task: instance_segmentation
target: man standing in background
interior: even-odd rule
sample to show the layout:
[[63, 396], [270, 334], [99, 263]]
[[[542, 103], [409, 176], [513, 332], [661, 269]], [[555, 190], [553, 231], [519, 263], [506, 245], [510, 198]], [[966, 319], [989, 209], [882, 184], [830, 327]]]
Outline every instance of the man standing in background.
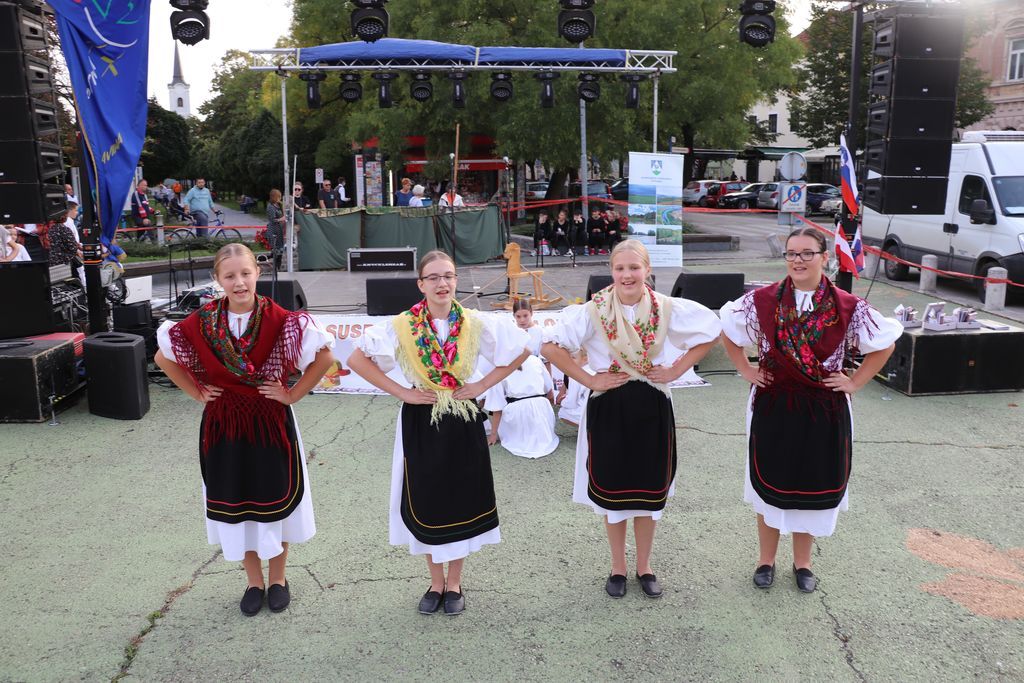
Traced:
[[195, 231], [197, 237], [206, 237], [208, 231], [206, 227], [209, 223], [209, 216], [216, 211], [211, 194], [206, 185], [204, 178], [196, 178], [196, 184], [187, 193], [184, 200], [183, 207], [186, 214], [194, 218], [196, 227]]

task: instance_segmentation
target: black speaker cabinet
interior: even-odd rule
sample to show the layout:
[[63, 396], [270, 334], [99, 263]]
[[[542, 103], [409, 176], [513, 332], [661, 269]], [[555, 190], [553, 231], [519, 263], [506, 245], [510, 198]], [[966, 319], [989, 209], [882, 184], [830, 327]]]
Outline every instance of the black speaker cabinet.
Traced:
[[405, 277], [403, 278], [367, 278], [366, 283], [367, 315], [394, 315], [409, 309], [424, 298], [417, 285], [417, 278]]
[[883, 140], [874, 140], [867, 143], [865, 151], [865, 161], [868, 169], [873, 170], [884, 176], [943, 177], [947, 176], [950, 168], [951, 144], [937, 144], [933, 141], [909, 140], [894, 139], [889, 141]]
[[[301, 285], [297, 280], [285, 279], [279, 276], [273, 298], [277, 304], [289, 311], [305, 310], [307, 306], [306, 298]], [[263, 276], [257, 282], [257, 294], [271, 298], [273, 286], [272, 276]]]
[[678, 275], [672, 291], [672, 296], [692, 300], [714, 310], [720, 309], [724, 304], [739, 298], [744, 294], [745, 275], [741, 273], [689, 273], [683, 272]]
[[[585, 301], [589, 301], [593, 296], [593, 294], [613, 284], [613, 279], [611, 275], [590, 275], [588, 282]], [[652, 286], [657, 282], [653, 271], [650, 276], [650, 281]]]
[[964, 28], [964, 20], [962, 15], [955, 13], [944, 15], [938, 14], [928, 15], [924, 14], [910, 15], [909, 10], [913, 8], [909, 5], [898, 7], [896, 11], [906, 11], [907, 15], [893, 17], [876, 25], [874, 36], [873, 54], [880, 57], [899, 57], [960, 60], [961, 56]]
[[868, 108], [868, 131], [882, 137], [915, 140], [930, 140], [951, 145], [953, 136], [955, 105], [955, 99], [933, 100], [894, 98], [871, 103]]
[[72, 392], [77, 385], [75, 369], [75, 355], [73, 342], [69, 340], [43, 340], [9, 339], [0, 342], [0, 398], [0, 422], [42, 422], [50, 418], [51, 395], [58, 399]]
[[936, 178], [930, 177], [922, 178], [881, 177], [866, 179], [862, 199], [865, 205], [881, 214], [945, 214], [946, 192], [948, 179], [944, 177]]
[[152, 310], [150, 301], [143, 301], [130, 304], [112, 307], [112, 314], [115, 331], [125, 331], [132, 328], [151, 327], [152, 323]]
[[893, 373], [890, 387], [906, 395], [981, 393], [1004, 391], [1019, 391], [1024, 389], [1024, 329], [1011, 327], [1008, 331], [998, 331], [983, 329], [940, 332], [929, 332], [919, 328], [906, 330], [896, 343], [895, 350], [881, 374]]
[[150, 403], [145, 340], [141, 336], [116, 332], [103, 332], [87, 337], [84, 343], [84, 354], [88, 383], [88, 399], [90, 413], [104, 417], [126, 420], [140, 419], [149, 411]]

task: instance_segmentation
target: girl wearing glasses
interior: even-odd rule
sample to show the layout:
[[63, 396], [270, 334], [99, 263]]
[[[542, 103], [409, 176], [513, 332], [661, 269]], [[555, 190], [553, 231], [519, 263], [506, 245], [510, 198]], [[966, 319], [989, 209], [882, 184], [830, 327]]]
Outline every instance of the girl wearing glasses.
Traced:
[[[466, 607], [460, 584], [465, 557], [486, 545], [500, 542], [500, 536], [487, 440], [483, 425], [485, 417], [474, 400], [510, 375], [528, 356], [528, 335], [503, 317], [481, 315], [463, 308], [455, 299], [457, 277], [451, 256], [436, 250], [427, 253], [420, 262], [418, 286], [425, 299], [386, 324], [369, 328], [348, 360], [349, 367], [373, 385], [401, 400], [393, 454], [389, 532], [391, 545], [407, 545], [413, 555], [426, 555], [432, 583], [418, 604], [419, 613], [433, 614], [443, 606], [445, 614], [459, 614]], [[397, 363], [407, 383], [401, 384], [386, 375]], [[485, 376], [475, 370], [481, 357], [493, 368]]]
[[[656, 523], [673, 491], [676, 462], [675, 422], [669, 385], [697, 363], [717, 341], [722, 326], [713, 312], [695, 302], [663, 296], [647, 284], [651, 271], [649, 255], [643, 244], [631, 238], [617, 244], [610, 257], [613, 284], [595, 294], [590, 303], [564, 308], [560, 323], [546, 330], [542, 353], [572, 380], [592, 390], [578, 429], [573, 501], [587, 505], [604, 518], [611, 554], [611, 570], [604, 589], [611, 598], [622, 598], [627, 590], [626, 541], [628, 519], [632, 519], [636, 544], [636, 577], [645, 596], [659, 598], [663, 592], [650, 563]], [[595, 374], [591, 374], [573, 360], [570, 354], [584, 349]]]
[[[793, 569], [798, 590], [813, 593], [818, 581], [811, 569], [812, 539], [833, 534], [839, 511], [848, 509], [847, 486], [851, 469], [852, 441], [851, 397], [883, 367], [903, 329], [899, 322], [881, 315], [865, 301], [836, 287], [822, 274], [830, 256], [824, 236], [812, 227], [793, 230], [786, 242], [787, 277], [779, 282], [750, 292], [721, 308], [722, 337], [727, 353], [741, 375], [752, 385], [747, 405], [748, 453], [743, 497], [756, 512], [760, 553], [753, 579], [755, 587], [767, 589], [774, 583], [776, 553], [780, 534], [793, 534]], [[856, 351], [864, 354], [864, 361], [852, 375], [844, 373], [844, 361]], [[759, 359], [758, 368], [749, 363], [743, 347], [756, 347]]]

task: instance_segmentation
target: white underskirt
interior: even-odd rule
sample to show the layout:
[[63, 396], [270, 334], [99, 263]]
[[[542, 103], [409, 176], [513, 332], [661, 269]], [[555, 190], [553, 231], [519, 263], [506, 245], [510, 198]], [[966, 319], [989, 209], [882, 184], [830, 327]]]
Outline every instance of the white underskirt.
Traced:
[[558, 447], [559, 439], [555, 433], [555, 414], [547, 397], [543, 396], [508, 403], [502, 411], [498, 434], [502, 447], [514, 455], [527, 458], [539, 458], [550, 454]]
[[[247, 551], [255, 551], [261, 560], [268, 560], [284, 552], [282, 543], [302, 543], [313, 537], [316, 531], [311, 496], [311, 489], [302, 441], [294, 411], [289, 405], [299, 448], [304, 483], [303, 496], [298, 506], [287, 518], [274, 522], [245, 521], [233, 524], [205, 518], [208, 540], [211, 545], [220, 545], [225, 559], [229, 561], [241, 561]], [[203, 513], [205, 517], [206, 485], [202, 489]]]
[[469, 539], [438, 545], [425, 544], [414, 537], [405, 524], [400, 511], [404, 479], [404, 452], [402, 436], [400, 407], [396, 422], [396, 432], [394, 446], [390, 498], [389, 529], [389, 541], [391, 545], [407, 545], [411, 555], [430, 555], [433, 563], [441, 563], [461, 559], [489, 544], [496, 544], [500, 542], [500, 528], [496, 527]]

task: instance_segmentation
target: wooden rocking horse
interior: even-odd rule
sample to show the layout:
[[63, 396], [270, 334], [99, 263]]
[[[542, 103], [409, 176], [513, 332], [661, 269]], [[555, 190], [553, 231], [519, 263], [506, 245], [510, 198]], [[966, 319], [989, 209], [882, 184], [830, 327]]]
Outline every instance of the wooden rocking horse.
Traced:
[[[509, 296], [506, 302], [493, 302], [492, 307], [511, 310], [514, 300], [528, 297], [532, 308], [537, 309], [545, 308], [562, 300], [561, 296], [551, 297], [545, 296], [542, 278], [544, 270], [523, 270], [521, 264], [521, 251], [518, 244], [511, 242], [506, 246], [502, 257], [507, 260], [506, 274], [509, 281]], [[532, 294], [519, 292], [519, 280], [525, 277], [531, 277], [533, 290]]]

